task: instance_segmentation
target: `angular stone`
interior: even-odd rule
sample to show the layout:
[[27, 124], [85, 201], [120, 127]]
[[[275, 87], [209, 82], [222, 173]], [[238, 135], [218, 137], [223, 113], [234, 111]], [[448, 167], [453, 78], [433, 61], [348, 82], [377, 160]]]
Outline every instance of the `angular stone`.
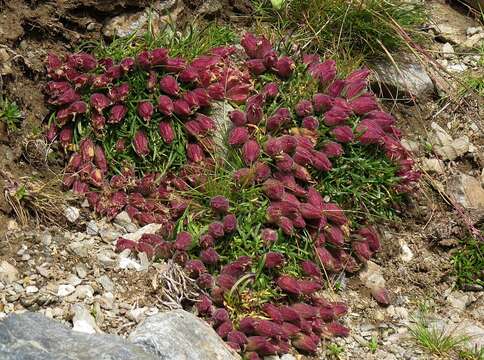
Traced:
[[413, 97], [419, 99], [431, 96], [435, 90], [432, 80], [422, 66], [414, 59], [404, 59], [398, 65], [397, 69], [394, 64], [386, 62], [382, 62], [375, 64], [374, 68], [376, 72], [375, 80], [371, 85], [375, 92], [382, 92], [386, 95], [391, 96], [396, 99], [401, 99], [403, 95], [405, 98]]
[[129, 336], [129, 340], [155, 355], [157, 358], [167, 360], [178, 360], [182, 359], [193, 360], [233, 360], [240, 359], [240, 356], [226, 346], [222, 340], [210, 326], [194, 315], [183, 310], [174, 310], [149, 317], [136, 328]]
[[71, 306], [71, 311], [74, 315], [72, 320], [73, 324], [73, 331], [89, 334], [93, 334], [97, 332], [101, 332], [96, 323], [94, 318], [88, 310], [81, 304], [75, 304]]
[[123, 238], [134, 241], [138, 241], [142, 236], [144, 234], [154, 234], [158, 232], [161, 229], [162, 225], [160, 224], [156, 224], [152, 223], [154, 224], [149, 224], [139, 229], [135, 232], [130, 234], [123, 235]]
[[57, 321], [52, 320], [38, 313], [27, 312], [22, 314], [12, 314], [0, 323], [0, 360], [24, 360], [28, 359], [43, 360], [91, 360], [96, 359], [115, 360], [156, 360], [154, 356], [145, 352], [138, 346], [131, 344], [116, 336], [99, 334], [94, 335], [74, 332], [69, 328]]
[[422, 162], [422, 169], [430, 173], [435, 173], [440, 174], [444, 173], [445, 169], [445, 166], [443, 161], [439, 159], [433, 158], [431, 159], [423, 159]]
[[18, 270], [12, 265], [6, 261], [2, 261], [0, 264], [0, 282], [4, 283], [5, 284], [9, 284], [17, 280], [19, 276]]
[[447, 186], [447, 190], [450, 195], [461, 205], [465, 208], [470, 209], [484, 210], [484, 190], [480, 183], [480, 181], [473, 177], [462, 173], [460, 173], [451, 177], [448, 181]]

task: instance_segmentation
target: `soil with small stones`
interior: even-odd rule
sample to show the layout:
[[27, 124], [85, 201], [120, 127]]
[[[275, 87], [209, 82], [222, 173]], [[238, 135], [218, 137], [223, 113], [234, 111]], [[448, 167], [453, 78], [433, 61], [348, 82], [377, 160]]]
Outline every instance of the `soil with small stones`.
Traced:
[[[467, 135], [477, 151], [448, 164], [444, 174], [425, 176], [418, 191], [400, 211], [401, 219], [393, 224], [381, 226], [382, 250], [373, 261], [380, 266], [392, 299], [392, 305], [386, 309], [378, 306], [357, 276], [341, 280], [343, 291], [324, 291], [329, 298], [346, 300], [352, 309], [346, 320], [354, 333], [349, 339], [337, 341], [345, 350], [339, 358], [382, 359], [428, 359], [433, 358], [419, 348], [407, 331], [423, 302], [432, 302], [432, 315], [458, 325], [470, 322], [483, 328], [484, 308], [482, 292], [461, 292], [453, 290], [455, 279], [450, 257], [458, 242], [467, 236], [466, 222], [476, 223], [483, 214], [465, 213], [465, 219], [443, 198], [442, 193], [447, 177], [458, 170], [478, 177], [484, 165], [482, 100], [471, 93], [459, 98], [446, 98], [450, 105], [442, 112], [443, 102], [432, 102], [405, 105], [388, 103], [388, 109], [398, 117], [398, 124], [405, 132], [405, 137], [425, 145], [430, 129], [430, 122], [435, 121], [455, 136]], [[1, 191], [0, 200], [0, 261], [5, 260], [19, 270], [19, 288], [0, 288], [0, 313], [25, 310], [41, 311], [59, 320], [71, 320], [70, 306], [78, 301], [96, 310], [96, 320], [102, 331], [124, 335], [137, 324], [127, 314], [132, 309], [145, 307], [151, 311], [162, 310], [158, 277], [161, 267], [150, 265], [146, 271], [124, 270], [107, 264], [101, 255], [104, 251], [112, 254], [113, 245], [98, 235], [87, 236], [84, 231], [89, 216], [84, 212], [76, 230], [69, 226], [63, 229], [36, 227], [19, 229], [13, 211]], [[4, 97], [17, 102], [24, 115], [21, 130], [10, 134], [0, 126], [0, 182], [30, 176], [47, 181], [62, 169], [53, 162], [48, 169], [26, 153], [25, 144], [39, 131], [49, 112], [44, 103], [42, 87], [45, 83], [43, 60], [48, 52], [62, 53], [71, 51], [82, 42], [100, 40], [103, 19], [123, 13], [137, 11], [151, 4], [151, 0], [133, 1], [84, 0], [72, 1], [0, 0], [0, 55], [7, 54], [10, 70], [0, 75], [0, 92]], [[84, 265], [87, 271], [80, 283], [94, 288], [93, 297], [57, 297], [55, 286], [69, 282], [72, 275], [79, 276], [78, 265]], [[251, 6], [248, 0], [227, 0], [218, 2], [222, 8], [209, 15], [211, 20], [230, 21], [237, 15], [250, 14]], [[104, 274], [114, 283], [114, 305], [101, 307], [106, 292], [96, 279]], [[179, 23], [191, 17], [206, 1], [186, 1]], [[91, 241], [88, 256], [79, 256], [68, 247], [74, 241]], [[456, 308], [448, 300], [451, 293], [466, 298], [463, 308]], [[33, 284], [40, 289], [38, 293], [26, 296], [23, 288]], [[378, 340], [377, 350], [372, 354], [367, 346], [373, 336]], [[409, 248], [413, 257], [402, 261], [402, 248]], [[420, 150], [415, 157], [429, 156], [424, 150]], [[471, 18], [464, 26], [476, 26]], [[332, 356], [326, 349], [319, 356]], [[50, 242], [45, 240], [46, 232], [52, 235]], [[452, 83], [456, 79], [447, 76], [446, 81]], [[441, 44], [435, 43], [433, 48], [438, 49]]]

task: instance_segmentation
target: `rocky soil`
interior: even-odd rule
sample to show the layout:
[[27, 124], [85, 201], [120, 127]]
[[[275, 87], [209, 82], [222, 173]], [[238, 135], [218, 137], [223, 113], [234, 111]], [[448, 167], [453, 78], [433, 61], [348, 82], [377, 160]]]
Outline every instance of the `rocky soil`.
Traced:
[[[484, 346], [484, 299], [482, 286], [470, 287], [467, 291], [457, 290], [452, 272], [451, 255], [467, 231], [476, 230], [484, 220], [484, 121], [483, 100], [473, 91], [460, 92], [464, 74], [482, 74], [482, 58], [470, 49], [483, 45], [484, 29], [462, 8], [454, 8], [441, 1], [427, 1], [432, 20], [422, 31], [431, 38], [428, 50], [417, 57], [399, 57], [401, 64], [398, 71], [385, 62], [372, 64], [375, 71], [374, 88], [388, 99], [387, 105], [398, 118], [400, 127], [406, 130], [406, 145], [413, 152], [424, 175], [419, 190], [398, 222], [380, 228], [384, 235], [382, 252], [358, 276], [347, 278], [342, 274], [337, 284], [324, 292], [328, 298], [344, 300], [351, 308], [344, 321], [353, 330], [349, 338], [335, 340], [342, 350], [337, 359], [432, 359], [431, 355], [417, 345], [410, 331], [423, 313], [436, 327], [471, 335], [470, 343], [478, 348]], [[35, 312], [59, 321], [81, 333], [118, 335], [139, 344], [135, 339], [151, 319], [178, 313], [171, 311], [198, 294], [177, 266], [170, 263], [152, 263], [142, 254], [114, 253], [114, 243], [119, 235], [135, 238], [157, 230], [155, 224], [139, 229], [123, 212], [111, 224], [102, 219], [93, 219], [84, 207], [77, 203], [59, 211], [63, 226], [25, 225], [0, 193], [0, 318], [9, 321], [43, 322], [35, 317], [17, 321], [8, 315]], [[173, 19], [182, 22], [194, 15], [223, 21], [250, 12], [250, 2], [241, 0], [221, 1], [113, 1], [96, 0], [45, 2], [0, 0], [0, 91], [18, 103], [25, 114], [21, 132], [13, 135], [0, 128], [0, 179], [5, 181], [29, 175], [42, 180], [51, 179], [57, 165], [39, 166], [28, 147], [30, 137], [40, 126], [47, 114], [41, 91], [43, 76], [42, 59], [48, 51], [69, 51], [74, 43], [105, 37], [122, 36], [147, 26], [147, 5], [154, 5], [156, 28]], [[392, 305], [382, 309], [370, 296], [370, 287], [376, 282], [384, 282], [391, 293]], [[205, 339], [211, 351], [229, 351], [214, 338]], [[337, 357], [334, 348], [325, 347], [316, 358]], [[47, 331], [61, 331], [66, 337], [77, 336], [46, 321]], [[163, 350], [147, 350], [146, 359], [157, 358]], [[0, 322], [0, 339], [5, 339], [5, 328]], [[135, 345], [126, 343], [134, 352], [143, 350]], [[0, 340], [0, 354], [6, 351]], [[180, 359], [176, 353], [169, 359]]]

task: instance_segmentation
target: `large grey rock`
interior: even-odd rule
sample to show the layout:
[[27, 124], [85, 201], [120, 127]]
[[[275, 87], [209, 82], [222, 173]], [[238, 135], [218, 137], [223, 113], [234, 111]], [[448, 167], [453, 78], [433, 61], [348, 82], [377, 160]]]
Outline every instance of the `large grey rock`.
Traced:
[[10, 314], [4, 321], [0, 322], [0, 359], [5, 360], [122, 360], [153, 360], [158, 359], [151, 354], [146, 353], [138, 346], [130, 344], [119, 337], [110, 335], [93, 335], [75, 332], [59, 322], [50, 319], [38, 313]]
[[169, 360], [235, 360], [240, 359], [240, 356], [226, 346], [225, 344], [210, 326], [194, 315], [183, 310], [174, 310], [167, 312], [155, 315], [148, 318], [135, 329], [129, 336], [129, 340], [155, 355], [158, 359]]
[[0, 282], [4, 283], [5, 284], [9, 284], [15, 281], [19, 278], [19, 273], [17, 269], [12, 265], [6, 261], [2, 261], [0, 264]]
[[432, 80], [420, 63], [416, 60], [403, 58], [401, 62], [397, 64], [398, 68], [393, 64], [388, 62], [381, 62], [374, 65], [374, 69], [376, 73], [375, 78], [371, 85], [374, 91], [383, 93], [386, 96], [390, 96], [396, 99], [400, 99], [403, 97], [407, 97], [423, 98], [432, 96], [435, 89]]

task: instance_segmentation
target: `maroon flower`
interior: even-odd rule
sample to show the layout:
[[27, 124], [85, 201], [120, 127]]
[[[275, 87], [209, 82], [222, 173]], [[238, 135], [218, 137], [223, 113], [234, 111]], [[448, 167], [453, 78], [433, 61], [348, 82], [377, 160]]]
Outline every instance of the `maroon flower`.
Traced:
[[258, 46], [258, 39], [251, 33], [245, 33], [241, 40], [241, 44], [249, 58], [255, 58]]
[[82, 53], [78, 53], [70, 55], [68, 59], [68, 64], [74, 66], [79, 70], [84, 71], [89, 71], [95, 69], [97, 65], [97, 61], [96, 60], [92, 55], [86, 53], [80, 52]]
[[342, 124], [347, 120], [350, 115], [350, 110], [343, 107], [342, 106], [334, 105], [331, 109], [324, 114], [324, 123], [328, 126], [334, 126]]
[[186, 62], [184, 59], [180, 58], [176, 57], [178, 58], [168, 58], [163, 65], [164, 69], [169, 72], [170, 72], [178, 73], [182, 71], [186, 68]]
[[301, 333], [301, 334], [296, 335], [296, 337], [292, 339], [291, 344], [297, 349], [305, 352], [312, 353], [316, 352], [318, 346], [318, 342], [310, 336]]
[[319, 268], [314, 262], [307, 260], [306, 260], [301, 263], [301, 265], [302, 269], [305, 274], [311, 277], [313, 277], [319, 279], [321, 276], [321, 272]]
[[174, 110], [174, 106], [173, 102], [170, 97], [169, 97], [165, 95], [161, 95], [158, 99], [158, 109], [162, 114], [167, 116], [171, 116]]
[[91, 106], [99, 112], [102, 112], [102, 110], [111, 104], [111, 103], [110, 99], [103, 94], [99, 93], [93, 93], [90, 98], [90, 102]]
[[338, 142], [343, 143], [347, 143], [352, 141], [354, 137], [352, 130], [350, 127], [345, 125], [346, 126], [340, 126], [336, 127], [331, 130], [331, 133]]
[[71, 127], [64, 127], [59, 133], [59, 140], [62, 146], [65, 148], [72, 143], [73, 135], [73, 131]]
[[112, 107], [110, 111], [110, 115], [108, 121], [108, 123], [116, 124], [121, 122], [124, 118], [128, 111], [125, 105], [117, 104]]
[[361, 261], [365, 262], [369, 260], [373, 254], [374, 253], [370, 250], [368, 242], [364, 241], [355, 241], [353, 242], [352, 243], [352, 247], [353, 251], [356, 255]]
[[284, 257], [281, 253], [275, 252], [268, 252], [265, 258], [265, 262], [264, 266], [268, 269], [279, 268], [283, 265], [284, 261]]
[[125, 58], [120, 62], [120, 66], [122, 70], [126, 73], [132, 70], [134, 67], [135, 62], [133, 58]]
[[354, 113], [358, 115], [362, 115], [378, 109], [378, 104], [376, 101], [375, 97], [373, 95], [367, 94], [369, 95], [364, 95], [357, 98], [353, 100], [349, 103], [351, 109]]
[[206, 249], [214, 246], [215, 242], [214, 238], [210, 235], [209, 234], [205, 234], [201, 236], [199, 242], [201, 248]]
[[366, 81], [360, 80], [356, 81], [353, 81], [347, 82], [346, 89], [345, 87], [346, 97], [347, 99], [351, 99], [361, 94], [361, 92], [365, 89], [367, 85]]
[[321, 247], [317, 247], [316, 250], [316, 254], [318, 257], [321, 263], [324, 268], [325, 269], [329, 271], [336, 272], [340, 270], [341, 266], [338, 262], [331, 254], [326, 248]]
[[260, 148], [258, 143], [254, 140], [249, 140], [243, 145], [242, 150], [242, 155], [244, 162], [248, 165], [249, 165], [254, 162], [259, 158], [260, 152]]
[[290, 77], [294, 71], [295, 67], [294, 61], [290, 58], [286, 56], [280, 58], [277, 62], [274, 67], [274, 70], [281, 78], [286, 79]]
[[126, 143], [125, 139], [118, 139], [115, 144], [115, 151], [119, 153], [124, 152], [126, 148]]
[[225, 233], [224, 232], [224, 226], [222, 222], [216, 221], [209, 224], [208, 229], [208, 233], [215, 239], [223, 237]]
[[364, 238], [368, 244], [371, 251], [375, 252], [379, 250], [380, 248], [380, 243], [378, 235], [374, 229], [372, 227], [368, 226], [368, 227], [361, 228], [358, 232], [358, 234]]
[[345, 337], [349, 335], [349, 329], [337, 322], [332, 322], [330, 323], [325, 325], [325, 327], [323, 331], [323, 335], [330, 338], [333, 337]]
[[302, 100], [298, 102], [295, 107], [296, 114], [300, 117], [305, 117], [313, 114], [313, 106], [310, 100]]
[[250, 336], [247, 343], [246, 347], [246, 351], [253, 351], [262, 356], [272, 355], [277, 353], [277, 347], [270, 342], [267, 337], [261, 336]]
[[116, 242], [116, 246], [115, 248], [116, 252], [121, 252], [127, 249], [133, 250], [137, 249], [136, 248], [137, 243], [133, 241], [125, 239], [121, 237], [119, 237]]
[[347, 223], [348, 221], [342, 209], [337, 205], [333, 203], [324, 203], [322, 206], [324, 215], [333, 223], [339, 225], [343, 225]]
[[294, 228], [293, 222], [288, 218], [283, 216], [281, 216], [278, 221], [277, 223], [285, 235], [290, 236], [292, 236]]
[[166, 75], [161, 78], [160, 83], [160, 90], [164, 93], [171, 96], [175, 96], [179, 94], [180, 88], [178, 83], [174, 77], [170, 75]]
[[187, 84], [190, 83], [197, 81], [199, 75], [197, 70], [193, 67], [189, 66], [178, 75], [178, 80], [182, 82]]
[[191, 143], [187, 145], [187, 156], [190, 161], [195, 163], [197, 162], [201, 162], [205, 157], [202, 147], [200, 145], [193, 143]]
[[277, 280], [277, 285], [284, 291], [290, 294], [299, 295], [301, 294], [301, 291], [300, 286], [297, 280], [293, 277], [286, 275], [281, 275]]
[[244, 144], [249, 140], [249, 136], [248, 129], [245, 127], [234, 127], [230, 132], [228, 138], [228, 144], [232, 146], [239, 146]]
[[143, 51], [139, 53], [136, 59], [139, 66], [145, 70], [149, 70], [151, 66], [152, 56], [150, 52], [146, 51]]
[[232, 214], [227, 214], [223, 219], [224, 233], [230, 233], [234, 232], [237, 228], [237, 220], [236, 216]]
[[229, 201], [223, 196], [219, 195], [219, 196], [212, 197], [210, 200], [210, 205], [213, 211], [220, 214], [224, 214], [228, 211], [229, 207]]
[[279, 181], [274, 179], [269, 179], [264, 182], [263, 186], [263, 190], [267, 197], [272, 200], [281, 200], [284, 194], [284, 188], [283, 184]]
[[[288, 306], [281, 306], [280, 305], [279, 310], [284, 321], [287, 322], [298, 324], [301, 322], [301, 318], [298, 312]], [[297, 286], [296, 290], [299, 290], [299, 287]]]
[[189, 116], [191, 114], [191, 110], [190, 106], [186, 101], [182, 99], [177, 99], [173, 104], [173, 112], [177, 115], [183, 117]]
[[205, 295], [201, 295], [199, 300], [195, 305], [199, 314], [205, 315], [210, 313], [212, 308], [212, 302], [209, 297]]
[[352, 82], [363, 81], [361, 80], [366, 80], [370, 73], [370, 72], [367, 68], [364, 68], [356, 70], [349, 75], [347, 76], [346, 80], [348, 83]]
[[166, 63], [168, 56], [168, 50], [163, 48], [157, 48], [152, 50], [150, 54], [151, 56], [151, 65], [155, 66], [157, 65], [161, 65]]
[[338, 143], [332, 141], [328, 141], [323, 147], [324, 152], [328, 158], [338, 157], [342, 155], [344, 151], [343, 150], [342, 146]]
[[223, 339], [225, 339], [229, 333], [233, 330], [233, 325], [231, 321], [229, 320], [225, 322], [224, 322], [217, 327], [216, 331], [219, 336]]
[[91, 115], [91, 124], [96, 132], [98, 132], [104, 129], [106, 122], [106, 120], [104, 116], [96, 112], [93, 112]]
[[239, 127], [245, 125], [247, 121], [245, 113], [239, 110], [234, 110], [229, 113], [229, 118], [234, 125]]
[[184, 268], [185, 270], [191, 278], [197, 279], [200, 275], [206, 272], [206, 268], [200, 260], [196, 259], [197, 260], [188, 260], [185, 265]]
[[102, 147], [100, 145], [96, 145], [94, 149], [94, 161], [96, 166], [104, 173], [106, 173], [108, 169], [108, 166], [104, 151]]
[[268, 246], [273, 243], [277, 241], [278, 238], [277, 233], [275, 230], [268, 228], [264, 228], [261, 232], [261, 238], [266, 246]]
[[310, 203], [303, 203], [299, 205], [299, 210], [304, 219], [309, 220], [317, 220], [321, 218], [322, 216], [322, 210], [317, 206]]
[[145, 122], [149, 122], [150, 121], [153, 114], [153, 106], [150, 102], [146, 101], [142, 101], [144, 102], [140, 102], [138, 106], [138, 114]]
[[237, 344], [241, 347], [243, 347], [247, 342], [247, 338], [245, 334], [243, 332], [233, 330], [235, 331], [231, 331], [227, 336], [227, 340], [230, 342], [236, 343]]
[[202, 273], [197, 280], [197, 284], [200, 288], [205, 289], [212, 289], [214, 285], [214, 280], [212, 276], [208, 273]]
[[159, 124], [159, 132], [161, 137], [166, 144], [171, 144], [175, 138], [175, 134], [173, 129], [171, 123], [163, 121], [162, 120]]
[[113, 102], [122, 102], [126, 100], [128, 96], [130, 88], [128, 83], [123, 83], [117, 86], [113, 86], [109, 91], [108, 94], [110, 98]]
[[384, 288], [371, 288], [371, 293], [374, 299], [381, 305], [386, 306], [390, 305], [391, 302], [390, 297], [388, 291]]
[[261, 93], [262, 93], [264, 97], [271, 99], [276, 97], [278, 95], [279, 91], [278, 85], [276, 83], [272, 82], [265, 85]]
[[267, 164], [263, 162], [256, 162], [255, 167], [255, 179], [257, 182], [261, 182], [266, 180], [267, 179], [271, 176], [271, 170], [268, 164]]
[[174, 243], [174, 248], [177, 250], [184, 251], [188, 251], [192, 243], [192, 238], [191, 234], [185, 231], [183, 231], [178, 234]]
[[230, 275], [226, 274], [220, 274], [217, 278], [217, 285], [224, 289], [229, 290], [233, 289], [232, 288], [235, 284], [237, 280], [236, 278]]
[[142, 157], [148, 155], [150, 152], [149, 143], [148, 139], [146, 135], [142, 130], [138, 130], [135, 135], [133, 141], [133, 145], [134, 149], [138, 156]]
[[309, 130], [316, 130], [319, 126], [319, 122], [315, 117], [311, 116], [308, 116], [303, 119], [302, 124], [303, 127]]
[[334, 98], [339, 96], [343, 90], [346, 85], [346, 82], [343, 80], [336, 80], [331, 84], [330, 84], [327, 90], [328, 95]]
[[212, 265], [216, 264], [219, 260], [219, 254], [213, 248], [209, 248], [205, 250], [202, 250], [200, 254], [200, 258], [203, 263], [208, 265]]
[[321, 285], [319, 283], [309, 280], [299, 280], [298, 285], [299, 283], [300, 290], [302, 294], [306, 295], [310, 295], [321, 289]]
[[264, 63], [263, 59], [251, 59], [247, 61], [246, 60], [246, 65], [250, 72], [255, 75], [260, 75], [267, 71], [267, 69]]
[[336, 75], [336, 62], [333, 60], [328, 60], [324, 62], [315, 65], [310, 68], [310, 72], [314, 79], [318, 80], [321, 84], [326, 85], [332, 82]]

